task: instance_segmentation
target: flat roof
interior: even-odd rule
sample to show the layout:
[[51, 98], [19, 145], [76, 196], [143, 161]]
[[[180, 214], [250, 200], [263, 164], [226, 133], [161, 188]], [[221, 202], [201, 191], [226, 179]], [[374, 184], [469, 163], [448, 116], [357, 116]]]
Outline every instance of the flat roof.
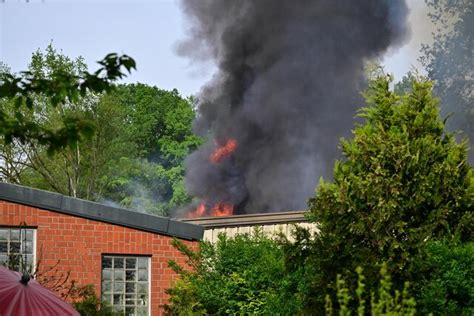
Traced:
[[204, 233], [204, 227], [192, 223], [188, 223], [170, 219], [166, 217], [157, 216], [121, 208], [114, 207], [103, 204], [70, 197], [60, 194], [7, 183], [0, 183], [0, 200], [8, 201], [65, 214], [102, 222], [128, 227], [143, 231], [176, 237], [189, 240], [202, 240]]
[[203, 226], [208, 229], [210, 228], [227, 227], [262, 225], [266, 224], [270, 225], [288, 223], [294, 223], [309, 222], [305, 215], [308, 211], [294, 211], [292, 212], [279, 212], [269, 213], [247, 214], [227, 216], [217, 217], [204, 217], [188, 219], [181, 219], [182, 222], [197, 224]]

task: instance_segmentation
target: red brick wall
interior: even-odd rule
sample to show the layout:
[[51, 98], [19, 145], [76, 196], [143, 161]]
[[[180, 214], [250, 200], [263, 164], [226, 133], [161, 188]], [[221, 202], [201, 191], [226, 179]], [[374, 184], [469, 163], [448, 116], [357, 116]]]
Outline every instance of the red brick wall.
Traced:
[[[174, 272], [168, 268], [168, 259], [174, 259], [180, 263], [184, 263], [184, 258], [170, 244], [172, 237], [146, 232], [111, 224], [81, 218], [4, 201], [0, 201], [0, 225], [8, 225], [17, 226], [24, 221], [29, 226], [37, 227], [36, 251], [37, 259], [41, 256], [41, 269], [45, 269], [50, 266], [59, 263], [56, 268], [60, 271], [70, 271], [70, 279], [82, 285], [93, 284], [100, 295], [101, 273], [101, 254], [116, 254], [147, 255], [151, 256], [151, 315], [161, 315], [162, 311], [159, 306], [167, 302], [167, 297], [164, 290], [169, 287], [175, 276]], [[187, 245], [196, 244], [195, 242], [185, 241]]]

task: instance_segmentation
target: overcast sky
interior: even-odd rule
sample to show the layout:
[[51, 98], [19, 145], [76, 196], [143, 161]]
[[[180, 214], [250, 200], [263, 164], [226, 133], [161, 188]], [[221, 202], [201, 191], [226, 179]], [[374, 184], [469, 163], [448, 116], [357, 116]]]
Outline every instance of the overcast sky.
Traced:
[[[127, 79], [128, 83], [139, 81], [154, 85], [164, 89], [177, 89], [184, 95], [196, 94], [199, 89], [210, 77], [214, 70], [212, 64], [192, 65], [187, 60], [176, 55], [174, 49], [176, 42], [183, 38], [186, 30], [185, 20], [180, 11], [177, 0], [137, 0], [133, 1], [107, 0], [30, 0], [28, 4], [23, 0], [0, 0], [0, 60], [10, 66], [13, 71], [25, 70], [33, 52], [39, 48], [43, 49], [52, 41], [55, 48], [60, 49], [67, 55], [71, 57], [83, 56], [92, 70], [97, 68], [94, 62], [111, 52], [125, 53], [137, 60], [138, 70]], [[429, 40], [430, 28], [425, 12], [424, 0], [407, 0], [412, 11], [409, 18], [412, 31], [411, 39], [404, 47], [388, 52], [383, 61], [387, 71], [394, 73], [398, 79], [413, 66], [419, 67], [417, 61], [420, 44]]]

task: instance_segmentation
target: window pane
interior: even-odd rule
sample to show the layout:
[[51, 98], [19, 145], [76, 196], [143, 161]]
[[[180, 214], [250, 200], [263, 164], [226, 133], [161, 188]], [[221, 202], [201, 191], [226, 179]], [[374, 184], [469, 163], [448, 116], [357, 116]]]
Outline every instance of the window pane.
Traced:
[[33, 242], [31, 241], [25, 241], [24, 244], [24, 253], [27, 254], [32, 254], [33, 252]]
[[138, 296], [138, 300], [137, 304], [142, 306], [147, 305], [148, 299], [148, 295], [146, 294], [141, 294], [139, 295]]
[[134, 270], [127, 270], [126, 273], [126, 281], [135, 281], [136, 279], [136, 271]]
[[123, 294], [114, 294], [113, 297], [113, 305], [123, 305]]
[[33, 255], [26, 255], [26, 260], [27, 268], [33, 268], [34, 263], [33, 260]]
[[126, 285], [126, 293], [135, 293], [136, 289], [135, 291], [136, 287], [135, 289], [135, 283], [127, 282]]
[[0, 242], [0, 253], [2, 253], [7, 254], [8, 252], [8, 243], [6, 242]]
[[114, 268], [116, 269], [123, 268], [124, 266], [124, 258], [114, 258]]
[[128, 305], [135, 305], [136, 303], [136, 295], [134, 294], [126, 294], [125, 297], [125, 304]]
[[114, 270], [114, 280], [117, 281], [124, 281], [124, 272], [126, 271], [122, 270]]
[[4, 254], [0, 254], [0, 265], [6, 265], [8, 262], [8, 255]]
[[112, 296], [108, 294], [103, 294], [102, 297], [102, 301], [104, 301], [110, 304], [112, 304]]
[[148, 283], [138, 283], [137, 285], [137, 289], [138, 293], [148, 293]]
[[112, 290], [112, 283], [110, 282], [103, 282], [102, 285], [102, 293], [110, 293]]
[[138, 259], [138, 268], [146, 268], [147, 270], [148, 266], [148, 260], [150, 259], [141, 257], [139, 258]]
[[148, 307], [142, 306], [138, 306], [136, 309], [136, 315], [139, 316], [143, 316], [148, 315]]
[[8, 234], [9, 230], [7, 229], [0, 229], [0, 241], [4, 241], [8, 240]]
[[26, 240], [29, 241], [33, 241], [33, 230], [26, 230], [25, 235], [26, 233]]
[[112, 278], [112, 270], [108, 269], [106, 269], [102, 271], [102, 279], [105, 280], [111, 280]]
[[135, 315], [135, 308], [133, 307], [126, 307], [125, 311], [125, 315], [128, 316], [130, 315], [133, 316]]
[[145, 269], [139, 269], [138, 272], [138, 281], [147, 281], [148, 279], [148, 271]]
[[112, 268], [112, 258], [110, 257], [104, 257], [102, 261], [102, 267], [103, 269], [108, 268]]
[[15, 242], [11, 241], [10, 244], [10, 253], [20, 253], [21, 245], [21, 243], [19, 242]]
[[126, 258], [126, 269], [135, 269], [136, 265], [136, 260], [137, 262], [136, 258]]
[[13, 230], [10, 230], [10, 240], [15, 241], [20, 241], [20, 230], [15, 229], [11, 229]]
[[114, 293], [123, 293], [125, 289], [125, 283], [121, 282], [116, 282], [114, 286]]

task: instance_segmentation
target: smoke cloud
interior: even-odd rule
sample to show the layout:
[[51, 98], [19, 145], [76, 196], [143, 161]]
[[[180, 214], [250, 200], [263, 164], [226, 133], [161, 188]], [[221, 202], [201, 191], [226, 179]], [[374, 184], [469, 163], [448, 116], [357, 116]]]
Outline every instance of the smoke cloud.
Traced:
[[[380, 57], [390, 46], [399, 44], [405, 39], [407, 7], [403, 0], [317, 0], [279, 1], [271, 0], [247, 1], [183, 0], [181, 4], [190, 24], [189, 36], [178, 48], [179, 53], [194, 60], [213, 60], [219, 69], [211, 81], [202, 88], [197, 101], [199, 114], [194, 126], [196, 132], [210, 140], [186, 160], [186, 185], [190, 193], [210, 203], [224, 202], [235, 205], [234, 213], [253, 213], [304, 209], [320, 177], [330, 177], [335, 159], [339, 151], [337, 147], [340, 138], [349, 136], [357, 110], [362, 104], [360, 92], [364, 85], [364, 64], [369, 60]], [[214, 150], [231, 138], [237, 141], [237, 150], [217, 164], [208, 159]]]

